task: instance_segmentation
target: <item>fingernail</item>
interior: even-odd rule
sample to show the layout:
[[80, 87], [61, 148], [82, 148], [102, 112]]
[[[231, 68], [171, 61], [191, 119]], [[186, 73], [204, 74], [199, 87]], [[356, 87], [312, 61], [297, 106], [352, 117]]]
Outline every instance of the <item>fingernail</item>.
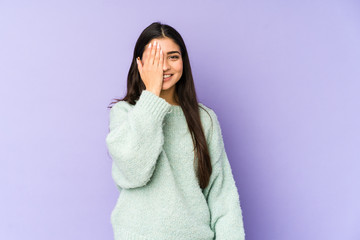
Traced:
[[151, 42], [148, 47], [149, 48], [151, 48]]

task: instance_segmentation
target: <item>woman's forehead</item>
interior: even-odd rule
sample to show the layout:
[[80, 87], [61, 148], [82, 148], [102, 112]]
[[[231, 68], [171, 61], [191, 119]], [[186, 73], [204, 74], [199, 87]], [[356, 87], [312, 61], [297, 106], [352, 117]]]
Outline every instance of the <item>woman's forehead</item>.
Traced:
[[148, 47], [150, 43], [154, 44], [155, 40], [157, 43], [158, 41], [163, 51], [176, 51], [180, 52], [180, 48], [175, 42], [175, 41], [169, 38], [154, 38], [145, 46]]

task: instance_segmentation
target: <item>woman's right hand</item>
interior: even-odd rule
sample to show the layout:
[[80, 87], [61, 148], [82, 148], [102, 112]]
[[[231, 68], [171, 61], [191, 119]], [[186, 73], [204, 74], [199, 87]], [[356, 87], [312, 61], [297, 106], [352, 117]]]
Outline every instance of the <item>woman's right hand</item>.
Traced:
[[154, 44], [150, 43], [146, 48], [143, 54], [143, 58], [141, 61], [139, 57], [136, 59], [139, 72], [142, 80], [146, 86], [146, 90], [150, 91], [159, 96], [162, 89], [163, 79], [163, 53], [158, 42], [154, 41]]

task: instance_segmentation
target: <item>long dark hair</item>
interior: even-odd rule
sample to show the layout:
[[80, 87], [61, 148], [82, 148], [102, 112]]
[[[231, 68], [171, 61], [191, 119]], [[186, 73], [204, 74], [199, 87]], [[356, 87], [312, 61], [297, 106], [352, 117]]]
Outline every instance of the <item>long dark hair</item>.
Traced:
[[[119, 101], [126, 101], [130, 104], [135, 105], [135, 100], [138, 100], [142, 91], [146, 89], [146, 87], [142, 81], [138, 69], [136, 61], [136, 57], [142, 57], [146, 45], [154, 38], [169, 38], [175, 41], [180, 48], [183, 62], [183, 73], [180, 79], [176, 84], [175, 91], [180, 105], [186, 118], [188, 128], [191, 134], [195, 153], [196, 148], [196, 155], [194, 153], [194, 164], [197, 165], [197, 170], [196, 172], [200, 188], [204, 189], [208, 186], [210, 177], [212, 172], [212, 168], [207, 144], [200, 117], [199, 107], [203, 108], [206, 112], [208, 111], [198, 104], [193, 78], [189, 59], [186, 47], [182, 37], [173, 27], [159, 22], [154, 22], [144, 29], [137, 40], [133, 54], [132, 63], [129, 70], [127, 80], [127, 91], [126, 96], [122, 99], [113, 99], [117, 100], [109, 105], [114, 104]], [[196, 156], [198, 158], [198, 163], [196, 164]]]

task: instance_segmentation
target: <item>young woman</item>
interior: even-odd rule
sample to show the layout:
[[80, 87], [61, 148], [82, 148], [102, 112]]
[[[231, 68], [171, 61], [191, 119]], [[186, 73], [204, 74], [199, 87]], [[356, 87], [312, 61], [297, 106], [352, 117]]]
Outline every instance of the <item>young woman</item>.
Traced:
[[220, 125], [214, 110], [197, 101], [197, 99], [188, 54], [183, 39], [175, 29], [168, 25], [154, 22], [143, 31], [136, 42], [133, 60], [128, 75], [126, 97], [117, 100], [110, 110], [109, 132], [105, 140], [112, 160], [112, 176], [120, 193], [119, 197], [111, 214], [111, 219], [115, 240], [222, 240], [226, 239], [239, 240], [245, 239], [242, 214], [238, 192], [224, 146]]

